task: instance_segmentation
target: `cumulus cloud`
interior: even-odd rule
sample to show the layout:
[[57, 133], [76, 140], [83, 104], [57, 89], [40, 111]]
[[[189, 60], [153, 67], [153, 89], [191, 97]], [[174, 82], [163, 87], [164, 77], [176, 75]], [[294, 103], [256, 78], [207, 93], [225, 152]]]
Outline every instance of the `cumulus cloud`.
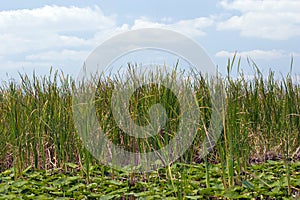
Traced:
[[81, 35], [88, 31], [97, 32], [105, 30], [113, 29], [116, 27], [114, 16], [105, 16], [97, 6], [84, 8], [72, 7], [45, 6], [40, 8], [5, 11], [0, 11], [0, 41], [1, 45], [0, 49], [0, 53], [8, 55], [16, 53], [20, 53], [28, 51], [66, 47], [87, 46], [92, 44], [87, 38], [81, 38], [75, 34]]
[[104, 14], [99, 7], [95, 6], [89, 7], [78, 7], [72, 6], [68, 7], [62, 6], [48, 5], [38, 8], [0, 11], [0, 70], [2, 74], [10, 70], [40, 68], [54, 66], [68, 66], [68, 71], [75, 71], [70, 69], [70, 66], [80, 67], [91, 51], [102, 42], [112, 36], [125, 31], [141, 28], [165, 28], [178, 31], [191, 36], [201, 36], [205, 35], [204, 29], [212, 25], [214, 20], [204, 17], [187, 20], [175, 21], [171, 18], [163, 18], [158, 22], [153, 21], [142, 17], [135, 20], [132, 25], [127, 24], [117, 25], [117, 16], [113, 15], [109, 16]]
[[[102, 41], [108, 37], [114, 34], [133, 29], [154, 27], [167, 28], [181, 31], [192, 36], [206, 35], [202, 28], [210, 26], [213, 22], [210, 18], [199, 18], [188, 20], [182, 20], [174, 23], [170, 23], [171, 19], [162, 19], [162, 22], [153, 22], [145, 18], [136, 19], [133, 25], [124, 24], [119, 27], [116, 23], [116, 16], [105, 16], [98, 6], [81, 8], [77, 7], [63, 7], [55, 6], [45, 6], [40, 8], [5, 11], [0, 11], [0, 51], [1, 55], [8, 55], [31, 51], [49, 50], [74, 47], [81, 47], [93, 48]], [[88, 38], [86, 35], [90, 35]]]
[[179, 31], [184, 34], [188, 35], [192, 37], [203, 36], [207, 33], [203, 30], [206, 28], [212, 26], [214, 22], [212, 21], [214, 20], [209, 17], [200, 17], [198, 18], [191, 19], [185, 20], [181, 20], [176, 22], [172, 22], [171, 23], [172, 19], [167, 19], [167, 21], [164, 17], [161, 22], [154, 22], [146, 18], [141, 18], [134, 21], [134, 26], [133, 24], [132, 29], [145, 28], [164, 28], [176, 31]]
[[261, 1], [245, 0], [234, 0], [232, 1], [224, 0], [220, 2], [221, 7], [229, 12], [236, 11], [239, 13], [234, 15], [233, 15], [227, 19], [222, 21], [217, 24], [217, 30], [229, 30], [240, 31], [241, 36], [254, 37], [266, 39], [277, 40], [286, 40], [290, 38], [300, 36], [300, 1], [290, 0], [265, 0]]
[[115, 24], [113, 17], [108, 17], [103, 14], [99, 7], [88, 7], [84, 8], [72, 7], [46, 6], [34, 9], [28, 9], [5, 11], [0, 11], [0, 33], [16, 33], [17, 30], [20, 35], [20, 33], [34, 32], [53, 32], [87, 30], [99, 30], [114, 26]]
[[235, 53], [238, 57], [245, 58], [251, 58], [255, 60], [266, 60], [279, 59], [285, 57], [291, 56], [284, 51], [282, 50], [274, 50], [276, 49], [270, 50], [263, 50], [257, 49], [256, 50], [237, 52], [231, 52], [223, 50], [216, 53], [215, 56], [221, 58], [232, 58], [234, 55]]

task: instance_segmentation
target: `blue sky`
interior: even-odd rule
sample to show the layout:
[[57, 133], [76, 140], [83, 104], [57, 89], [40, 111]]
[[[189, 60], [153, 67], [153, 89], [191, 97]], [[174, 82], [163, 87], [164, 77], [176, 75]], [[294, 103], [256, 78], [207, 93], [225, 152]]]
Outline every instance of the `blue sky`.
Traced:
[[299, 76], [300, 72], [300, 1], [290, 0], [262, 0], [258, 1], [248, 0], [222, 0], [218, 1], [212, 0], [208, 1], [190, 0], [180, 1], [166, 0], [162, 1], [154, 0], [94, 0], [82, 1], [76, 0], [58, 1], [41, 1], [29, 0], [25, 2], [20, 0], [14, 0], [0, 3], [0, 79], [5, 80], [9, 77], [18, 78], [18, 72], [31, 74], [33, 70], [40, 74], [47, 74], [51, 65], [55, 69], [61, 69], [64, 73], [76, 76], [88, 55], [99, 45], [113, 35], [127, 31], [147, 27], [156, 27], [172, 29], [184, 34], [198, 42], [207, 52], [222, 74], [226, 73], [227, 60], [237, 51], [242, 60], [242, 68], [247, 75], [251, 76], [253, 70], [246, 62], [246, 57], [251, 57], [265, 74], [271, 69], [278, 74], [286, 74], [289, 70], [292, 55], [294, 59], [293, 73]]

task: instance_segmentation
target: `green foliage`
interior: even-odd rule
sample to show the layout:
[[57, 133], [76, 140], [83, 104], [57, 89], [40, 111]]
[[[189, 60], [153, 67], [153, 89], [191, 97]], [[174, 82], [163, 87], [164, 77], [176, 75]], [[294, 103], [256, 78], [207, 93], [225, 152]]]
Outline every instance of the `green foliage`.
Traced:
[[[93, 166], [90, 170], [90, 182], [88, 183], [80, 171], [69, 173], [63, 173], [57, 169], [45, 171], [29, 171], [23, 172], [21, 178], [14, 180], [14, 174], [13, 170], [6, 170], [0, 174], [0, 199], [14, 199], [18, 198], [27, 199], [54, 199], [58, 198], [75, 199], [103, 199], [160, 199], [173, 198], [177, 195], [185, 199], [205, 199], [210, 198], [221, 199], [225, 198], [236, 199], [249, 199], [262, 198], [260, 199], [272, 198], [281, 199], [287, 196], [287, 181], [280, 175], [285, 173], [284, 162], [267, 162], [263, 164], [250, 166], [246, 169], [248, 174], [259, 174], [260, 178], [256, 178], [251, 175], [243, 178], [242, 184], [232, 188], [224, 188], [221, 180], [222, 172], [219, 164], [215, 164], [211, 171], [211, 187], [206, 189], [205, 171], [204, 173], [205, 164], [190, 165], [181, 163], [174, 163], [171, 168], [175, 190], [171, 182], [167, 180], [168, 175], [165, 172], [169, 169], [165, 168], [146, 174], [136, 174], [135, 180], [133, 184], [129, 184], [129, 175], [121, 171], [115, 171], [117, 176], [113, 179], [109, 174], [105, 173], [105, 167]], [[299, 164], [291, 165], [291, 180], [292, 194], [295, 196], [300, 193]], [[267, 184], [262, 183], [264, 180]]]
[[[73, 122], [72, 109], [72, 93], [76, 87], [73, 79], [56, 72], [44, 77], [21, 75], [21, 83], [10, 81], [0, 86], [0, 163], [1, 181], [6, 183], [0, 185], [0, 194], [4, 194], [3, 198], [13, 198], [20, 193], [25, 195], [36, 194], [42, 197], [72, 197], [76, 194], [96, 198], [101, 194], [106, 199], [119, 198], [124, 194], [138, 198], [159, 195], [182, 197], [181, 192], [188, 199], [212, 196], [232, 198], [242, 198], [246, 195], [258, 196], [267, 194], [278, 197], [289, 196], [298, 191], [300, 178], [295, 166], [299, 166], [300, 126], [300, 90], [299, 83], [294, 82], [290, 74], [280, 79], [275, 78], [273, 71], [265, 78], [255, 65], [257, 71], [251, 80], [239, 71], [239, 77], [233, 78], [230, 73], [234, 65], [229, 59], [228, 66], [228, 74], [224, 79], [216, 76], [218, 80], [223, 82], [226, 98], [223, 120], [224, 130], [215, 147], [207, 157], [201, 157], [202, 144], [210, 121], [211, 109], [210, 94], [207, 86], [211, 81], [198, 72], [189, 73], [184, 83], [192, 85], [201, 114], [201, 118], [193, 144], [178, 161], [169, 168], [160, 170], [144, 177], [150, 183], [138, 182], [136, 191], [122, 181], [125, 175], [113, 170], [109, 172], [111, 180], [98, 180], [92, 169], [94, 165], [102, 166], [83, 146]], [[95, 97], [95, 104], [100, 124], [110, 140], [128, 150], [135, 152], [146, 152], [163, 147], [176, 133], [181, 110], [176, 97], [171, 91], [157, 84], [151, 84], [138, 88], [130, 100], [130, 115], [136, 124], [145, 125], [151, 120], [148, 111], [151, 106], [160, 103], [165, 107], [167, 116], [167, 126], [158, 136], [146, 139], [141, 139], [126, 135], [116, 124], [110, 108], [113, 88], [122, 86], [122, 75], [114, 77], [100, 76]], [[42, 174], [52, 170], [58, 170], [65, 175], [46, 184], [52, 176]], [[281, 160], [280, 164], [268, 165], [269, 160]], [[170, 80], [176, 80], [176, 72], [170, 74]], [[129, 176], [131, 183], [139, 175]], [[145, 184], [153, 189], [144, 191]], [[254, 163], [268, 163], [251, 166]], [[156, 80], [160, 80], [161, 76], [155, 76]], [[105, 184], [106, 191], [102, 191]]]

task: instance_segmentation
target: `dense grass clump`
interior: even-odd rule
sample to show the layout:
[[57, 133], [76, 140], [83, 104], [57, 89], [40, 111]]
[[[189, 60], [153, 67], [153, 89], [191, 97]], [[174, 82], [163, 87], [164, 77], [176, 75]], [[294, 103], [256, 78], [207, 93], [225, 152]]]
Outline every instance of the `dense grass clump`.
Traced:
[[[218, 80], [222, 81], [227, 99], [223, 102], [226, 109], [222, 112], [224, 129], [215, 147], [207, 157], [202, 157], [200, 153], [202, 142], [209, 124], [211, 109], [210, 94], [207, 86], [211, 82], [205, 76], [200, 73], [193, 72], [186, 77], [185, 83], [192, 86], [201, 115], [197, 134], [192, 145], [178, 161], [189, 166], [196, 166], [201, 163], [205, 164], [206, 187], [210, 188], [213, 176], [210, 165], [218, 163], [223, 187], [228, 188], [242, 183], [248, 176], [257, 177], [247, 170], [251, 164], [264, 163], [268, 160], [275, 160], [282, 161], [285, 168], [285, 175], [289, 194], [294, 190], [290, 180], [291, 174], [290, 165], [300, 159], [300, 85], [292, 79], [291, 74], [276, 80], [272, 70], [266, 78], [258, 70], [252, 79], [246, 79], [242, 72], [238, 77], [231, 78], [230, 73], [233, 63], [228, 63], [228, 76], [222, 78], [218, 76]], [[20, 75], [21, 83], [10, 81], [0, 85], [0, 173], [13, 167], [14, 177], [19, 177], [26, 168], [41, 170], [58, 169], [64, 172], [73, 170], [72, 163], [76, 164], [76, 170], [82, 171], [89, 178], [90, 165], [101, 165], [83, 146], [74, 124], [72, 109], [72, 93], [77, 86], [72, 78], [58, 72], [52, 73], [48, 76], [43, 77]], [[142, 126], [146, 125], [151, 120], [147, 110], [154, 104], [161, 103], [166, 111], [167, 120], [166, 125], [158, 136], [147, 139], [141, 139], [126, 135], [116, 124], [110, 109], [112, 93], [114, 89], [122, 84], [122, 76], [106, 77], [102, 75], [98, 79], [95, 101], [97, 116], [101, 126], [110, 140], [128, 150], [134, 152], [146, 152], [163, 147], [176, 134], [178, 122], [182, 111], [179, 106], [176, 97], [171, 91], [158, 84], [151, 84], [138, 88], [130, 100], [130, 108], [129, 112], [133, 121]], [[171, 169], [168, 178], [172, 180]]]

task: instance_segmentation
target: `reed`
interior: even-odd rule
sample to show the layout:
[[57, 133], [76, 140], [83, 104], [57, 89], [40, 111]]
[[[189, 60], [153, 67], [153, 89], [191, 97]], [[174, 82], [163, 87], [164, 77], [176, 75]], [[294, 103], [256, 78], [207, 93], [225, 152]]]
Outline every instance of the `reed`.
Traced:
[[[269, 159], [278, 160], [284, 160], [286, 169], [286, 177], [288, 181], [288, 193], [291, 194], [289, 167], [291, 162], [295, 161], [296, 157], [294, 153], [300, 145], [300, 113], [300, 84], [292, 81], [291, 74], [278, 80], [271, 70], [266, 78], [254, 64], [256, 72], [250, 81], [240, 70], [240, 60], [237, 67], [239, 72], [237, 77], [231, 77], [231, 72], [234, 67], [235, 59], [228, 61], [228, 73], [226, 77], [217, 76], [219, 80], [223, 82], [226, 95], [226, 102], [223, 102], [227, 110], [222, 113], [224, 130], [216, 146], [207, 157], [200, 157], [199, 152], [209, 124], [211, 111], [210, 94], [207, 86], [211, 82], [203, 74], [194, 72], [187, 75], [184, 84], [192, 86], [199, 108], [201, 121], [198, 126], [197, 133], [192, 145], [178, 161], [196, 164], [202, 162], [206, 162], [206, 187], [210, 187], [210, 166], [215, 163], [220, 163], [222, 170], [222, 181], [225, 189], [242, 184], [243, 180], [247, 179], [247, 166], [256, 162], [264, 162]], [[49, 76], [39, 77], [34, 74], [30, 76], [20, 74], [21, 82], [10, 81], [0, 85], [0, 172], [12, 167], [14, 167], [15, 177], [21, 176], [23, 170], [30, 166], [36, 169], [48, 170], [54, 168], [66, 171], [70, 170], [70, 163], [76, 163], [83, 172], [89, 177], [90, 167], [95, 164], [101, 165], [84, 147], [78, 135], [73, 121], [72, 110], [72, 93], [76, 86], [74, 80], [60, 72], [51, 72]], [[115, 88], [123, 86], [122, 73], [118, 76], [113, 77], [99, 76], [95, 98], [95, 102], [98, 118], [101, 126], [111, 141], [132, 152], [146, 152], [161, 148], [176, 135], [179, 120], [182, 113], [176, 96], [169, 89], [157, 84], [151, 84], [141, 87], [134, 92], [130, 99], [130, 115], [134, 122], [142, 126], [146, 125], [152, 120], [148, 113], [150, 107], [156, 104], [161, 103], [165, 109], [167, 118], [166, 126], [157, 136], [146, 139], [135, 138], [127, 135], [119, 128], [114, 119], [110, 108], [112, 95]], [[160, 74], [153, 74], [150, 78], [157, 81], [174, 81], [179, 77], [176, 69], [165, 77]], [[172, 173], [168, 164], [167, 177], [172, 181]], [[136, 75], [133, 68], [129, 68], [132, 78]], [[186, 186], [189, 182], [181, 182], [180, 187]], [[189, 177], [188, 171], [182, 177]]]

